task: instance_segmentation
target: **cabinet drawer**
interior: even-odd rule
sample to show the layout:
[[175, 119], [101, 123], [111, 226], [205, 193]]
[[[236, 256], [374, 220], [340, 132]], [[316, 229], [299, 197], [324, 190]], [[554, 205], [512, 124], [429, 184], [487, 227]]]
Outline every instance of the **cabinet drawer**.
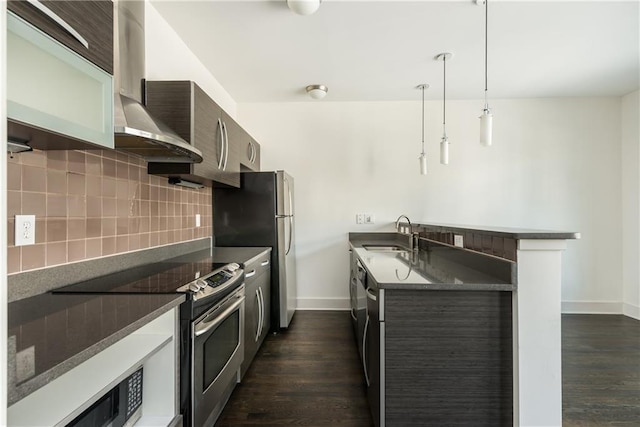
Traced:
[[245, 264], [244, 269], [246, 282], [251, 281], [256, 279], [260, 276], [264, 274], [265, 272], [269, 272], [271, 268], [270, 263], [270, 253], [267, 254], [250, 263]]
[[[81, 148], [85, 142], [107, 148], [113, 148], [113, 77], [109, 74], [67, 48], [14, 14], [8, 13], [7, 19], [7, 115], [9, 122], [8, 133], [11, 137], [29, 142], [32, 147], [46, 149]], [[61, 139], [51, 137], [51, 133], [59, 135]]]
[[[108, 0], [74, 1], [49, 1], [29, 2], [25, 0], [9, 0], [7, 4], [7, 9], [24, 19], [54, 39], [98, 66], [109, 74], [113, 74], [113, 2]], [[33, 3], [42, 5], [43, 9], [36, 8]]]

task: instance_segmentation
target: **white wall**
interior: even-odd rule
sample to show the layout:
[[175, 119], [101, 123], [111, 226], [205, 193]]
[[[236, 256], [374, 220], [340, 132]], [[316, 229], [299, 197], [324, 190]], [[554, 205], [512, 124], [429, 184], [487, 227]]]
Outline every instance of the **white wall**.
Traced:
[[[388, 228], [402, 212], [415, 221], [540, 228], [582, 232], [582, 239], [570, 242], [563, 258], [564, 263], [562, 296], [571, 310], [622, 312], [621, 266], [621, 206], [620, 169], [621, 107], [619, 98], [593, 99], [539, 99], [494, 101], [494, 146], [488, 149], [478, 144], [478, 118], [482, 101], [452, 101], [447, 104], [447, 132], [452, 143], [450, 166], [437, 165], [438, 143], [441, 133], [441, 102], [431, 101], [426, 105], [429, 175], [420, 177], [417, 158], [420, 150], [421, 102], [283, 103], [238, 104], [240, 121], [263, 145], [262, 169], [287, 169], [296, 179], [296, 231], [300, 307], [317, 308], [346, 307], [348, 293], [347, 232]], [[373, 213], [377, 220], [374, 226], [355, 225], [355, 214], [359, 212]]]
[[640, 113], [640, 92], [636, 91], [622, 98], [622, 185], [623, 263], [622, 267], [623, 289], [623, 313], [640, 320], [640, 127], [639, 123]]
[[148, 0], [146, 0], [145, 9], [146, 74], [148, 80], [193, 80], [232, 117], [236, 117], [236, 103], [228, 93], [193, 53]]

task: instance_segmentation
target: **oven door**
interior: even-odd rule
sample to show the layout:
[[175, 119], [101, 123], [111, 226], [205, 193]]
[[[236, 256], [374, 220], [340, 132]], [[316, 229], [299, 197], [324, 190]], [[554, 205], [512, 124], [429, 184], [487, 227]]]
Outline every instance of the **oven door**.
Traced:
[[229, 296], [220, 304], [215, 306], [193, 322], [191, 326], [192, 352], [193, 356], [192, 367], [192, 426], [213, 425], [223, 408], [239, 377], [238, 374], [243, 360], [244, 350], [243, 336], [244, 326], [244, 284], [240, 289]]

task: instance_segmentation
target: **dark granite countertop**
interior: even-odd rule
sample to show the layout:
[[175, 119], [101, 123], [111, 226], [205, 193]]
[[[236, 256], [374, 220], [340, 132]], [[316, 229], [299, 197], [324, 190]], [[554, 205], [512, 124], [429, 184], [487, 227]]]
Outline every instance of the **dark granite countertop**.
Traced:
[[366, 269], [381, 289], [467, 290], [511, 291], [516, 290], [515, 273], [516, 264], [510, 261], [432, 242], [421, 240], [420, 251], [383, 251], [369, 250], [365, 248], [368, 244], [383, 245], [395, 245], [407, 248], [408, 237], [396, 233], [350, 233], [350, 245]]
[[[96, 276], [74, 283], [47, 292], [10, 302], [8, 306], [9, 367], [9, 404], [14, 403], [88, 359], [186, 300], [186, 296], [175, 292], [175, 288], [211, 271], [212, 264], [234, 262], [245, 264], [271, 249], [264, 247], [248, 247], [210, 248], [179, 254], [183, 246], [164, 252], [158, 257], [148, 256], [144, 264], [129, 262], [129, 257], [121, 257], [124, 268], [118, 271], [109, 265], [107, 269], [101, 265], [91, 268], [95, 271], [104, 271], [103, 275]], [[44, 281], [53, 274], [47, 268], [26, 276]], [[86, 263], [90, 265], [107, 262], [100, 260]], [[18, 365], [17, 358], [31, 362]], [[175, 256], [167, 260], [166, 253], [171, 253]], [[17, 277], [16, 283], [20, 283], [21, 277]]]
[[270, 247], [214, 247], [212, 250], [212, 258], [217, 262], [235, 262], [243, 265], [251, 262], [271, 249]]
[[[185, 295], [175, 294], [132, 295], [87, 295], [46, 293], [40, 295], [12, 302], [8, 306], [8, 366], [8, 386], [9, 404], [14, 403], [51, 381], [173, 308], [181, 304], [185, 299]], [[17, 367], [17, 354], [23, 362]]]
[[[417, 226], [424, 227], [431, 231], [438, 232], [452, 232], [457, 233], [472, 232], [476, 232], [488, 235], [503, 237], [507, 237], [515, 239], [580, 239], [580, 233], [576, 232], [559, 231], [555, 230], [542, 230], [522, 228], [516, 228], [489, 226], [466, 225], [458, 224], [415, 223], [411, 222], [413, 226]], [[406, 221], [401, 223], [406, 224]]]

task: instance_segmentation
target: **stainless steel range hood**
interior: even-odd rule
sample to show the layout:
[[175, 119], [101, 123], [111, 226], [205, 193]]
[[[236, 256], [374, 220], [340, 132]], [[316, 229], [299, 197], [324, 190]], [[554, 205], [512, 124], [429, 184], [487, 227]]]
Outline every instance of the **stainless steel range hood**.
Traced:
[[145, 74], [144, 1], [115, 1], [114, 6], [114, 86], [115, 90], [114, 115], [115, 149], [141, 157], [150, 162], [175, 163], [199, 163], [203, 161], [202, 153], [184, 140], [168, 127], [150, 114], [142, 104], [142, 96]]

